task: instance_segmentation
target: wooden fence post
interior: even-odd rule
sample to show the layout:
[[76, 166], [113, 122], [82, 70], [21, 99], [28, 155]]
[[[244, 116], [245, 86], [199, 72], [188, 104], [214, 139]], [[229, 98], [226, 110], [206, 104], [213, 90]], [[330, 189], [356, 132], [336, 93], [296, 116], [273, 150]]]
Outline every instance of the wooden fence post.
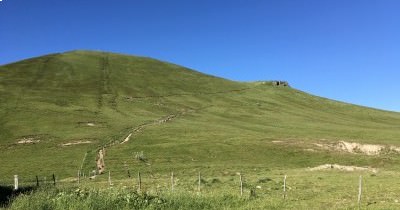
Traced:
[[112, 186], [113, 185], [111, 181], [111, 171], [109, 171], [108, 181], [110, 186]]
[[359, 185], [358, 200], [358, 209], [360, 209], [361, 205], [362, 190], [362, 175], [360, 175], [359, 178]]
[[141, 192], [141, 175], [139, 170], [138, 175], [138, 191]]
[[243, 193], [243, 178], [241, 173], [239, 174], [240, 178], [240, 194], [242, 197]]
[[198, 192], [201, 192], [201, 172], [199, 172], [198, 179]]
[[175, 173], [171, 172], [171, 191], [174, 191], [174, 174]]
[[36, 177], [36, 186], [39, 187], [39, 180], [37, 174]]
[[53, 178], [53, 184], [55, 187], [56, 183], [56, 178], [54, 172], [52, 176]]
[[283, 189], [283, 198], [286, 199], [286, 180], [287, 176], [285, 174], [284, 178]]
[[14, 190], [18, 190], [18, 183], [19, 185], [18, 180], [18, 175], [14, 175]]

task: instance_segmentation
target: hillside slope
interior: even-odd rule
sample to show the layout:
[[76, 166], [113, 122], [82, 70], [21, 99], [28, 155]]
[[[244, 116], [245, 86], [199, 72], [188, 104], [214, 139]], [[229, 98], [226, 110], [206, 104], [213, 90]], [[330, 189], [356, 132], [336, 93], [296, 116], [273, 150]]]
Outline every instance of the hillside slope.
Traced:
[[[57, 173], [62, 178], [74, 176], [79, 168], [88, 171], [96, 168], [95, 160], [99, 149], [106, 147], [107, 152], [105, 158], [106, 170], [112, 170], [122, 179], [127, 168], [155, 171], [168, 171], [173, 167], [178, 169], [210, 167], [216, 170], [259, 167], [276, 168], [301, 168], [331, 162], [379, 167], [396, 167], [397, 156], [371, 156], [328, 150], [315, 145], [332, 145], [339, 141], [400, 146], [400, 114], [342, 103], [310, 95], [292, 88], [274, 86], [270, 83], [241, 83], [210, 76], [179, 66], [152, 59], [103, 52], [83, 51], [74, 51], [29, 59], [0, 67], [0, 143], [1, 155], [3, 172], [0, 177], [9, 177], [14, 174], [28, 175]], [[137, 161], [133, 156], [142, 152], [144, 161]]]

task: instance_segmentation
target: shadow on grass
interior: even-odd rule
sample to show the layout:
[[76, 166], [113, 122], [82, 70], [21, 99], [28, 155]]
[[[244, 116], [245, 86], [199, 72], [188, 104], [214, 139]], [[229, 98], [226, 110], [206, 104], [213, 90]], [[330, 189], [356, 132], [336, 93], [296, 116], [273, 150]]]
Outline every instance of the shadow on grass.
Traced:
[[17, 190], [13, 190], [15, 189], [11, 186], [0, 186], [0, 207], [1, 207], [5, 208], [9, 206], [14, 198], [23, 193], [27, 193], [32, 191], [36, 189], [38, 187], [29, 186], [25, 187], [21, 187]]

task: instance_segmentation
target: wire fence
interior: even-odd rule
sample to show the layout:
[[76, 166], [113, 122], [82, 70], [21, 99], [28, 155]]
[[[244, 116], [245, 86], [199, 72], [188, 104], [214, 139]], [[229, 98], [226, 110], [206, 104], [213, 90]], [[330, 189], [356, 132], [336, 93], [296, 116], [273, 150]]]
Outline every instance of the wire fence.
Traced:
[[[101, 175], [91, 172], [84, 173], [78, 170], [75, 177], [60, 179], [54, 174], [49, 174], [46, 176], [16, 176], [0, 180], [0, 206], [6, 203], [5, 197], [15, 194], [19, 190], [30, 189], [45, 186], [63, 186], [86, 187], [96, 186], [98, 188], [121, 187], [127, 187], [136, 191], [149, 193], [166, 192], [175, 192], [200, 193], [204, 194], [217, 192], [228, 191], [239, 196], [248, 196], [252, 197], [261, 196], [274, 196], [281, 199], [292, 199], [296, 196], [309, 194], [313, 195], [317, 192], [322, 192], [323, 187], [327, 193], [336, 188], [341, 188], [346, 194], [351, 193], [346, 197], [351, 197], [354, 202], [360, 205], [366, 192], [368, 194], [368, 187], [373, 188], [383, 184], [377, 181], [385, 178], [368, 172], [352, 173], [338, 172], [332, 173], [320, 172], [307, 172], [295, 174], [286, 174], [282, 173], [270, 174], [262, 172], [245, 173], [233, 172], [224, 176], [214, 176], [206, 172], [196, 171], [187, 172], [179, 171], [175, 172], [154, 174], [147, 171], [142, 172], [138, 171], [131, 171], [127, 170], [125, 174], [120, 171], [115, 171], [115, 178], [112, 171], [108, 171]], [[373, 182], [368, 182], [374, 179], [380, 179]], [[366, 182], [367, 190], [364, 189]]]

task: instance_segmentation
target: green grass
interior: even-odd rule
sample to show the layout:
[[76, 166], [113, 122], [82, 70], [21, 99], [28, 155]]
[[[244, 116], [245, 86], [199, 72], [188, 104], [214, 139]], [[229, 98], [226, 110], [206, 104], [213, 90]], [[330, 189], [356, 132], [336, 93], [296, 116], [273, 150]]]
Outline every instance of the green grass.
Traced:
[[[309, 172], [305, 172], [305, 168], [327, 163], [374, 167], [386, 173], [383, 178], [399, 171], [399, 154], [391, 153], [374, 156], [346, 153], [318, 148], [314, 143], [333, 143], [341, 140], [352, 142], [400, 146], [400, 113], [378, 110], [335, 101], [311, 95], [289, 87], [277, 87], [268, 82], [235, 82], [207, 75], [176, 65], [148, 58], [93, 51], [74, 51], [65, 53], [49, 55], [0, 66], [0, 155], [2, 171], [0, 175], [0, 183], [11, 183], [14, 174], [18, 174], [22, 180], [33, 180], [35, 176], [50, 177], [54, 172], [59, 180], [73, 180], [81, 166], [86, 174], [95, 168], [96, 153], [99, 148], [106, 147], [106, 172], [111, 171], [114, 180], [123, 182], [127, 177], [127, 171], [164, 176], [172, 171], [186, 179], [200, 171], [207, 176], [219, 179], [226, 172], [251, 174], [255, 171], [267, 171], [271, 173], [292, 170], [305, 178], [318, 176]], [[300, 207], [324, 205], [331, 191], [322, 189], [320, 198], [306, 199]], [[243, 202], [240, 198], [238, 206], [228, 208], [257, 208], [259, 201]], [[142, 124], [146, 126], [139, 132], [135, 133], [126, 144], [117, 144]], [[260, 207], [272, 206], [294, 208], [297, 204], [282, 204], [278, 200]], [[89, 140], [91, 144], [67, 146], [61, 144]], [[17, 144], [22, 139], [40, 140], [34, 144]], [[135, 160], [136, 152], [143, 152], [146, 161]], [[156, 121], [175, 114], [173, 119], [163, 124]], [[94, 183], [106, 181], [106, 174], [96, 177]], [[326, 183], [336, 183], [334, 177]], [[210, 195], [206, 202], [215, 198]], [[342, 204], [351, 207], [351, 203]], [[355, 177], [356, 173], [347, 176]]]
[[[70, 184], [56, 188], [43, 188], [33, 193], [20, 196], [12, 203], [11, 209], [111, 209], [241, 209], [358, 209], [358, 184], [359, 174], [363, 177], [362, 199], [360, 205], [361, 209], [398, 209], [400, 205], [397, 191], [400, 184], [397, 179], [400, 173], [382, 172], [377, 174], [366, 172], [360, 173], [338, 172], [313, 172], [305, 170], [288, 170], [284, 171], [254, 171], [244, 174], [244, 188], [242, 197], [240, 193], [239, 178], [235, 173], [217, 177], [204, 176], [201, 183], [201, 192], [197, 190], [197, 178], [195, 173], [185, 175], [177, 174], [174, 191], [169, 187], [170, 181], [168, 175], [156, 175], [150, 178], [145, 173], [142, 182], [142, 192], [137, 192], [137, 181], [133, 179], [118, 180], [110, 187], [107, 182], [94, 182], [84, 179], [79, 186]], [[286, 197], [284, 200], [282, 191], [283, 179], [283, 174], [287, 174], [287, 188]], [[255, 194], [251, 196], [249, 191], [255, 188]]]

